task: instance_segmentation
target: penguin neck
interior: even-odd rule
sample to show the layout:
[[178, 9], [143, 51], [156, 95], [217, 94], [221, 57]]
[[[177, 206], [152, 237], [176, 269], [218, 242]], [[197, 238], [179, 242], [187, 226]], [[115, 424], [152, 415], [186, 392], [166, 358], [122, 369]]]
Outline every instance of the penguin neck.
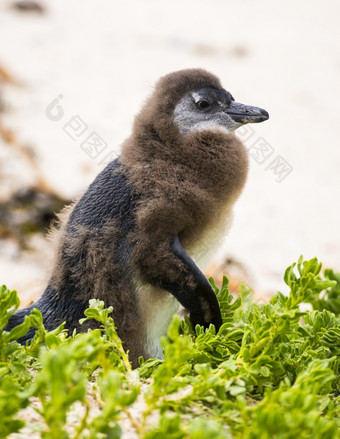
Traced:
[[248, 161], [247, 152], [241, 141], [233, 134], [227, 134], [218, 130], [195, 132], [184, 135], [180, 135], [178, 131], [173, 125], [157, 131], [154, 126], [150, 125], [139, 131], [128, 139], [123, 146], [121, 157], [121, 162], [126, 168], [134, 184], [143, 191], [143, 186], [150, 192], [150, 187], [163, 188], [169, 195], [171, 190], [178, 190], [178, 186], [186, 184], [196, 190], [208, 192], [214, 203], [233, 201], [238, 197], [245, 183], [248, 169]]

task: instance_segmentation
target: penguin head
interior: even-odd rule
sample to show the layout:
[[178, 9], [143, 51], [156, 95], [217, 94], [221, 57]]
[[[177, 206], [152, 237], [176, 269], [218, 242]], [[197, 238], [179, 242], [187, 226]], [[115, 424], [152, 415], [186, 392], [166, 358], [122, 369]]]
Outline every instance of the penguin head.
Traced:
[[270, 117], [267, 111], [257, 107], [246, 105], [236, 102], [232, 95], [222, 88], [205, 87], [203, 88], [195, 89], [185, 94], [179, 101], [175, 107], [173, 113], [173, 121], [181, 134], [191, 133], [191, 132], [207, 130], [217, 130], [222, 131], [228, 134], [243, 125], [249, 123], [258, 123], [266, 120]]
[[[222, 135], [229, 134], [246, 123], [255, 122], [261, 122], [266, 120], [270, 117], [265, 110], [235, 102], [231, 94], [224, 89], [219, 79], [214, 75], [203, 69], [192, 68], [173, 72], [161, 77], [156, 84], [152, 94], [146, 101], [140, 112], [136, 116], [131, 136], [132, 140], [129, 144], [135, 155], [139, 152], [144, 155], [154, 157], [156, 153], [161, 155], [166, 151], [173, 153], [175, 145], [182, 145], [183, 137], [201, 137], [201, 132], [210, 136], [215, 134]], [[127, 144], [123, 149], [128, 150]], [[165, 149], [165, 145], [170, 148]]]
[[188, 133], [203, 131], [216, 131], [216, 129], [225, 133], [230, 133], [246, 123], [262, 122], [270, 117], [264, 109], [241, 104], [235, 101], [232, 95], [223, 88], [219, 79], [214, 75], [204, 69], [192, 68], [172, 72], [160, 78], [155, 87], [153, 94], [147, 101], [136, 119], [136, 131], [140, 133], [146, 129], [156, 133], [166, 144], [170, 140]]

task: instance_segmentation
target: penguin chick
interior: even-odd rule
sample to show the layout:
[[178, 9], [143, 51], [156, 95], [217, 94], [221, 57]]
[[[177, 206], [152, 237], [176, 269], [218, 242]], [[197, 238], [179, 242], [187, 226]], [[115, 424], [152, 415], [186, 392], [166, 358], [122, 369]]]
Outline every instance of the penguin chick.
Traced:
[[[245, 183], [248, 167], [246, 149], [232, 132], [245, 123], [265, 121], [269, 117], [267, 112], [261, 109], [236, 103], [231, 94], [223, 89], [218, 78], [202, 69], [189, 69], [168, 74], [159, 80], [152, 95], [136, 117], [132, 133], [123, 145], [120, 157], [110, 163], [97, 177], [77, 203], [70, 208], [59, 227], [59, 243], [54, 267], [46, 291], [36, 303], [12, 316], [6, 330], [18, 325], [34, 307], [42, 312], [46, 328], [50, 331], [65, 321], [69, 330], [85, 331], [93, 323], [79, 324], [90, 298], [100, 299], [113, 308], [113, 317], [119, 334], [134, 366], [138, 367], [138, 357], [163, 357], [159, 339], [165, 333], [173, 315], [181, 304], [189, 313], [191, 323], [208, 327], [212, 322], [218, 330], [222, 322], [218, 301], [208, 281], [193, 260], [198, 254], [218, 240], [230, 218], [231, 210]], [[33, 329], [20, 342], [33, 336]]]

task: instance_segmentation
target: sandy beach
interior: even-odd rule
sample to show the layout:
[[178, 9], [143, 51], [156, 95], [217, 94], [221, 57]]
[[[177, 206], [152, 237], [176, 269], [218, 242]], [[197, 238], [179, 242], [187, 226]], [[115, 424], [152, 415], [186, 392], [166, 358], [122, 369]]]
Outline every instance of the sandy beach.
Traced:
[[[248, 126], [238, 132], [249, 150], [250, 170], [247, 184], [236, 206], [234, 223], [217, 257], [217, 266], [226, 257], [242, 262], [252, 287], [261, 294], [286, 290], [282, 280], [284, 269], [302, 254], [307, 258], [316, 256], [328, 267], [340, 270], [339, 200], [340, 196], [339, 110], [340, 92], [340, 2], [333, 0], [321, 4], [317, 0], [276, 2], [268, 0], [233, 2], [224, 0], [202, 1], [129, 0], [125, 2], [46, 0], [40, 2], [44, 9], [41, 13], [18, 11], [11, 1], [0, 1], [0, 65], [15, 79], [14, 84], [1, 80], [0, 90], [3, 107], [0, 118], [2, 125], [14, 132], [21, 144], [30, 146], [38, 166], [38, 174], [61, 196], [71, 200], [83, 191], [108, 160], [118, 154], [121, 143], [129, 135], [133, 118], [160, 75], [183, 68], [202, 67], [216, 74], [238, 101], [264, 108], [270, 113], [269, 122]], [[21, 251], [13, 240], [0, 240], [0, 283], [17, 290], [24, 301], [40, 295], [48, 272], [50, 251], [44, 237], [33, 237], [30, 250]], [[17, 151], [0, 138], [0, 197], [3, 202], [17, 189], [35, 183], [37, 175]], [[102, 139], [102, 152], [94, 158], [85, 148], [86, 139], [94, 133]], [[83, 125], [82, 134], [73, 139], [68, 128], [71, 122]]]

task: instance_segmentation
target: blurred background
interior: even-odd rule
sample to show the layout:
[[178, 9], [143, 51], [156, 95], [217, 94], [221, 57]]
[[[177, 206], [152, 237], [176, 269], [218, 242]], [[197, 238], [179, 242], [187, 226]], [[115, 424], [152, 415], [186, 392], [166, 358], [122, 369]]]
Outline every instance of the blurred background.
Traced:
[[[316, 0], [274, 2], [270, 0], [213, 0], [209, 2], [201, 0], [128, 0], [123, 2], [104, 0], [48, 0], [26, 1], [2, 0], [0, 4], [0, 283], [17, 290], [25, 305], [42, 293], [50, 265], [50, 250], [46, 235], [53, 213], [82, 192], [109, 160], [118, 154], [121, 143], [129, 135], [134, 116], [160, 76], [175, 70], [192, 67], [201, 67], [215, 73], [237, 101], [265, 108], [270, 114], [270, 120], [262, 124], [247, 126], [238, 133], [249, 150], [250, 170], [247, 185], [236, 206], [234, 224], [208, 272], [218, 278], [224, 272], [238, 280], [246, 280], [262, 298], [278, 290], [285, 292], [282, 276], [285, 268], [303, 254], [305, 258], [318, 257], [326, 266], [340, 271], [340, 241], [339, 218], [340, 174], [339, 108], [340, 96], [340, 3], [336, 0], [321, 3]], [[96, 151], [90, 145], [94, 138], [97, 143]]]

